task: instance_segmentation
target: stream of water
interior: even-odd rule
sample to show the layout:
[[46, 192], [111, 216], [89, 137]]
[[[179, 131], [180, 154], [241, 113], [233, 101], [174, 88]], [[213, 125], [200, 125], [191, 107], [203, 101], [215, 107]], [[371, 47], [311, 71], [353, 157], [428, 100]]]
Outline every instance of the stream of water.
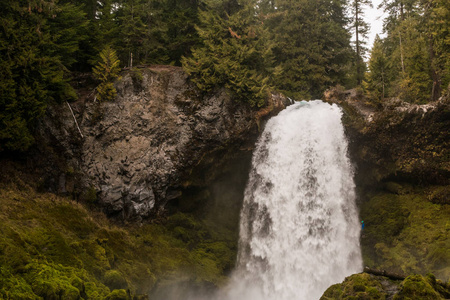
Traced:
[[347, 155], [347, 142], [341, 120], [342, 113], [339, 107], [317, 100], [308, 102], [297, 102], [269, 120], [258, 142], [253, 155], [252, 166], [246, 190], [241, 216], [239, 250], [237, 267], [230, 284], [225, 292], [225, 298], [233, 300], [318, 300], [329, 285], [343, 281], [345, 276], [362, 271], [362, 262], [359, 241], [360, 227], [355, 201], [355, 190], [352, 166]]

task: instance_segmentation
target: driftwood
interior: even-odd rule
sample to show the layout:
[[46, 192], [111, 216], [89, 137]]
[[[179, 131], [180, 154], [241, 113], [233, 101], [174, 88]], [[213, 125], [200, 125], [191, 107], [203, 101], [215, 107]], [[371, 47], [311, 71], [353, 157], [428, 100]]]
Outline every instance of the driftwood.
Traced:
[[67, 104], [69, 108], [74, 120], [80, 134], [83, 139], [84, 137], [79, 126], [75, 116], [71, 107], [69, 103], [66, 101]]
[[370, 274], [379, 276], [383, 276], [393, 280], [403, 280], [407, 277], [406, 276], [394, 273], [388, 272], [384, 270], [370, 269], [372, 268], [366, 267], [364, 268], [364, 272]]

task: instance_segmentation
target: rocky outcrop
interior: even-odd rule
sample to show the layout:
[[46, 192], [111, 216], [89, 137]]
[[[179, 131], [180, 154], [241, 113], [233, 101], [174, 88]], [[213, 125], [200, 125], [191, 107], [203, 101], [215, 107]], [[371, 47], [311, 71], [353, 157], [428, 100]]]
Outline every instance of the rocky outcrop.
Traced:
[[80, 178], [84, 189], [90, 186], [96, 191], [99, 202], [110, 215], [119, 214], [128, 219], [148, 217], [158, 213], [168, 201], [179, 197], [187, 186], [205, 184], [220, 173], [220, 168], [226, 165], [226, 158], [231, 156], [236, 152], [249, 150], [257, 137], [259, 120], [273, 111], [287, 105], [290, 101], [280, 95], [273, 95], [269, 102], [270, 112], [259, 113], [244, 103], [238, 102], [224, 88], [208, 95], [202, 95], [188, 81], [187, 76], [181, 68], [166, 66], [154, 66], [136, 69], [124, 73], [115, 86], [118, 92], [116, 99], [111, 102], [99, 103], [94, 100], [72, 104], [81, 132], [79, 133], [67, 106], [55, 107], [49, 110], [49, 118], [41, 125], [42, 134], [49, 141], [61, 148], [72, 165], [81, 174]]
[[387, 99], [375, 105], [361, 94], [353, 91], [335, 91], [328, 92], [328, 100], [340, 104], [344, 111], [343, 119], [349, 139], [349, 153], [355, 166], [355, 180], [357, 188], [359, 215], [366, 225], [360, 239], [364, 263], [368, 267], [395, 273], [411, 274], [415, 273], [424, 275], [431, 272], [438, 278], [447, 281], [450, 275], [450, 258], [447, 220], [450, 216], [449, 204], [450, 194], [450, 146], [450, 101], [445, 96], [436, 102], [423, 105], [410, 104], [396, 99]]
[[328, 288], [320, 299], [325, 300], [350, 299], [366, 299], [370, 300], [381, 299], [447, 299], [450, 295], [450, 286], [437, 279], [432, 275], [428, 275], [424, 277], [420, 275], [413, 275], [401, 278], [393, 278], [384, 274], [374, 274], [366, 271], [366, 272], [349, 276], [341, 283], [336, 284]]
[[350, 141], [350, 153], [358, 168], [356, 178], [358, 186], [365, 186], [378, 183], [382, 181], [397, 180], [425, 184], [436, 184], [447, 185], [450, 177], [449, 149], [450, 133], [450, 100], [445, 97], [436, 102], [423, 105], [410, 104], [397, 99], [385, 100], [378, 108], [356, 91], [334, 91], [326, 92], [326, 99], [331, 102], [338, 103], [345, 110], [344, 121]]

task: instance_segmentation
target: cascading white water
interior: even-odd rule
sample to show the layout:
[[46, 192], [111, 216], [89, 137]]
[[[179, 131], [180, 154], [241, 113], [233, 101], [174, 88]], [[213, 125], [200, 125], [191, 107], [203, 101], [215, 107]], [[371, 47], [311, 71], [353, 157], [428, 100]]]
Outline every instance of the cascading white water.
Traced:
[[283, 111], [277, 116], [269, 120], [253, 154], [252, 167], [245, 195], [241, 218], [240, 241], [237, 268], [227, 292], [227, 299], [258, 300], [317, 300], [330, 285], [342, 281], [347, 275], [362, 271], [362, 262], [359, 244], [360, 229], [355, 202], [355, 197], [352, 167], [347, 155], [347, 143], [341, 121], [341, 111], [339, 107], [317, 100], [308, 102], [298, 102]]

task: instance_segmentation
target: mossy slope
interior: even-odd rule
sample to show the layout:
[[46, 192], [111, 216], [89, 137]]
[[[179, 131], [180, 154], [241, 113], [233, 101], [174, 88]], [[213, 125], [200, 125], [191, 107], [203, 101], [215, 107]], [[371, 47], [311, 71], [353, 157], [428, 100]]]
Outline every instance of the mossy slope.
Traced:
[[156, 283], [182, 277], [199, 285], [219, 286], [226, 278], [224, 273], [232, 267], [236, 251], [236, 242], [211, 230], [202, 222], [188, 215], [178, 213], [157, 224], [132, 225], [119, 227], [115, 225], [101, 213], [88, 210], [82, 205], [65, 198], [58, 197], [52, 194], [40, 194], [27, 187], [19, 189], [11, 185], [2, 185], [0, 191], [0, 299], [128, 299], [140, 294], [149, 294]]
[[402, 274], [418, 273], [423, 275], [430, 272], [446, 282], [450, 277], [450, 205], [432, 203], [430, 200], [437, 189], [442, 187], [427, 187], [400, 194], [394, 194], [387, 192], [380, 192], [374, 195], [362, 206], [360, 214], [366, 225], [362, 233], [361, 241], [364, 263], [371, 268], [381, 269]]

